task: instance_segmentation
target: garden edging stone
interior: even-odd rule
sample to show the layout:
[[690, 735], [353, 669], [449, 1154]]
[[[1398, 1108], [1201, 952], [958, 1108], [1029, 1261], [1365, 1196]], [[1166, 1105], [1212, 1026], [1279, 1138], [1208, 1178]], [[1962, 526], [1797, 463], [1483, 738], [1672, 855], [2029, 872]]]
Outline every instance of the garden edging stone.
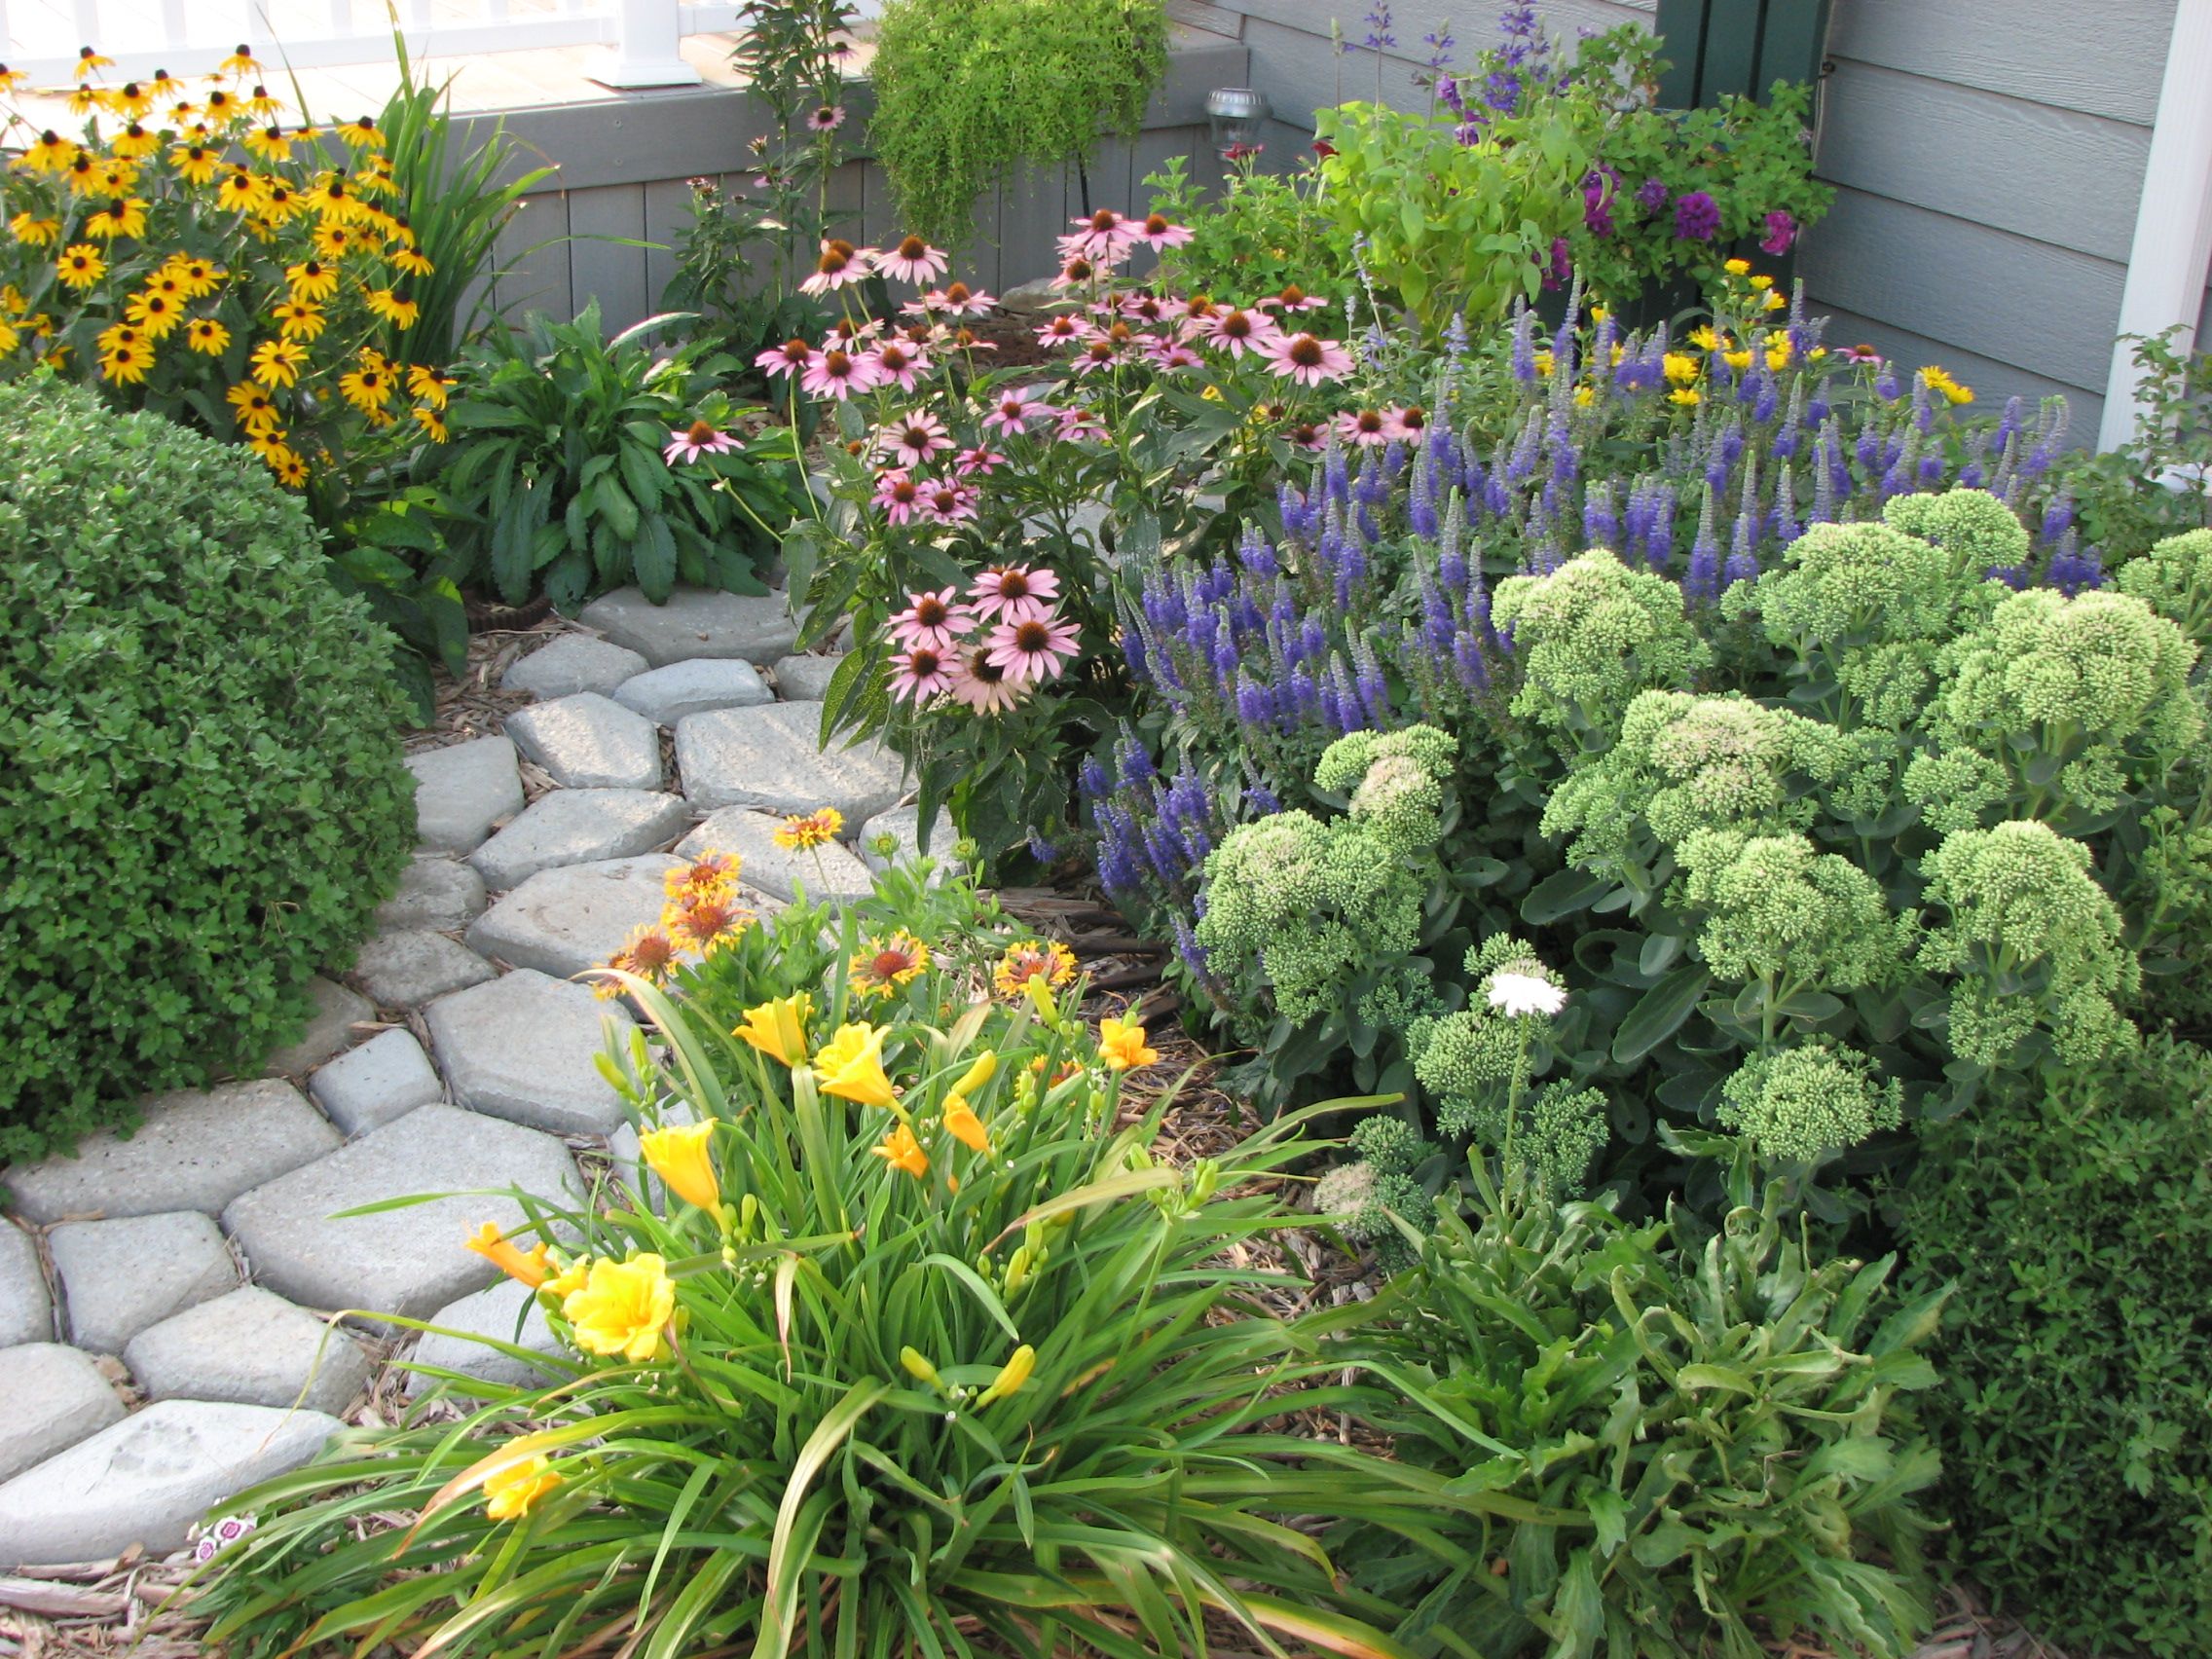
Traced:
[[107, 1220], [71, 1222], [56, 1227], [48, 1235], [72, 1344], [94, 1353], [119, 1354], [139, 1332], [196, 1305], [226, 1294], [238, 1285], [238, 1269], [215, 1223], [204, 1213], [191, 1210]]
[[55, 1343], [40, 1342], [0, 1349], [0, 1399], [9, 1403], [7, 1413], [0, 1417], [0, 1484], [102, 1429], [125, 1416], [124, 1404], [92, 1356], [79, 1348]]
[[476, 739], [409, 756], [405, 763], [415, 777], [419, 842], [424, 849], [465, 856], [483, 841], [497, 823], [521, 811], [525, 803], [515, 744], [505, 735]]
[[618, 1033], [631, 1025], [630, 1015], [616, 1003], [597, 998], [588, 987], [520, 968], [498, 979], [438, 1001], [425, 1012], [433, 1049], [455, 1102], [473, 1111], [555, 1133], [606, 1134], [624, 1121], [620, 1096], [597, 1070], [609, 1022]]
[[351, 975], [359, 986], [380, 1008], [408, 1009], [491, 978], [495, 972], [488, 962], [443, 934], [424, 930], [402, 930], [375, 937], [361, 944]]
[[905, 786], [904, 765], [895, 752], [872, 738], [847, 748], [822, 749], [819, 743], [820, 707], [804, 703], [777, 703], [756, 708], [719, 710], [686, 718], [676, 727], [677, 756], [683, 791], [695, 806], [705, 811], [739, 805], [784, 814], [804, 813], [825, 806], [836, 808], [850, 825], [862, 822], [895, 805]]
[[721, 708], [758, 706], [774, 701], [774, 695], [753, 665], [743, 658], [693, 658], [651, 669], [627, 682], [613, 693], [613, 700], [661, 727], [673, 728], [685, 716]]
[[662, 781], [658, 737], [652, 722], [600, 693], [585, 692], [517, 710], [505, 719], [506, 731], [521, 753], [540, 767], [563, 789], [655, 790]]
[[772, 661], [792, 650], [799, 630], [782, 591], [755, 597], [679, 585], [664, 605], [654, 606], [635, 586], [617, 589], [584, 607], [577, 618], [583, 625], [599, 630], [608, 641], [641, 653], [654, 668], [694, 658], [742, 658], [753, 663]]
[[360, 1392], [371, 1371], [362, 1347], [343, 1330], [265, 1289], [249, 1285], [196, 1306], [135, 1335], [123, 1352], [125, 1363], [149, 1399], [181, 1398], [288, 1408], [299, 1402], [315, 1411], [338, 1414]]
[[544, 869], [644, 855], [660, 848], [684, 829], [692, 814], [682, 797], [655, 791], [620, 789], [560, 789], [540, 796], [470, 856], [469, 861], [491, 890], [505, 892]]
[[528, 969], [565, 979], [606, 962], [638, 929], [657, 922], [665, 902], [664, 873], [679, 864], [678, 859], [656, 854], [555, 867], [535, 873], [493, 905], [469, 928], [466, 938], [471, 949], [517, 969]]
[[620, 645], [580, 633], [562, 633], [510, 665], [499, 682], [503, 689], [528, 692], [544, 701], [587, 691], [608, 694], [649, 666], [642, 655]]

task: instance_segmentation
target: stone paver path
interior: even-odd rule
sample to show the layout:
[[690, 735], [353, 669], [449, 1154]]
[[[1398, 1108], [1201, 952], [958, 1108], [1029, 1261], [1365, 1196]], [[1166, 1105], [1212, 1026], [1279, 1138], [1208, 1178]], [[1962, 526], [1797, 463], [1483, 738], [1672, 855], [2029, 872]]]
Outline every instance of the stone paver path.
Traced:
[[[526, 1224], [507, 1188], [573, 1203], [584, 1189], [574, 1153], [608, 1154], [635, 1180], [637, 1136], [593, 1058], [631, 1014], [570, 979], [659, 915], [663, 869], [709, 843], [744, 855], [749, 903], [767, 913], [804, 887], [821, 898], [865, 892], [881, 832], [911, 850], [917, 830], [898, 759], [875, 745], [822, 754], [814, 740], [834, 658], [790, 656], [797, 631], [783, 600], [682, 591], [663, 608], [627, 590], [585, 608], [586, 632], [559, 632], [509, 669], [503, 684], [537, 698], [496, 734], [415, 754], [420, 850], [352, 966], [313, 984], [314, 1017], [265, 1077], [152, 1099], [133, 1137], [93, 1136], [72, 1156], [0, 1173], [0, 1570], [110, 1557], [133, 1542], [166, 1553], [223, 1496], [311, 1458], [389, 1360], [419, 1360], [460, 1380], [408, 1377], [407, 1395], [568, 1375], [535, 1304], [461, 1242], [480, 1223]], [[848, 842], [795, 856], [774, 846], [775, 811], [841, 810]], [[457, 1337], [414, 1337], [390, 1317], [422, 1318], [546, 1356], [546, 1368]], [[340, 1213], [412, 1195], [461, 1195], [364, 1216]], [[663, 733], [673, 732], [678, 776], [663, 775]], [[530, 779], [554, 785], [526, 802]]]

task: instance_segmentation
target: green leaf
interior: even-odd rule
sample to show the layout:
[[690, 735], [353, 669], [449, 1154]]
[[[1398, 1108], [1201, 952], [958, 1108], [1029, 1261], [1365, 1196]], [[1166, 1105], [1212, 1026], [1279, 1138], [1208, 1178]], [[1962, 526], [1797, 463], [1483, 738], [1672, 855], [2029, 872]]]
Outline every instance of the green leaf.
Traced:
[[1626, 1065], [1640, 1061], [1678, 1030], [1712, 986], [1712, 975], [1702, 966], [1693, 964], [1675, 970], [1644, 993], [1616, 1029], [1611, 1051], [1613, 1061]]
[[1545, 926], [1589, 907], [1612, 885], [1608, 877], [1571, 867], [1556, 873], [1539, 883], [1525, 897], [1521, 908], [1522, 919], [1532, 926]]

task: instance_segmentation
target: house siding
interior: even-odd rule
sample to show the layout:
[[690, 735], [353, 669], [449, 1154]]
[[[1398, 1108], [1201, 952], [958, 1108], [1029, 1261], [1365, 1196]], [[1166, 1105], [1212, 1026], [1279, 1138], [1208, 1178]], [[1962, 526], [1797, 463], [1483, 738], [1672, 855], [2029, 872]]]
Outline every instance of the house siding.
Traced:
[[[2087, 9], [2077, 0], [1834, 0], [1816, 155], [1819, 174], [1838, 188], [1833, 213], [1805, 237], [1798, 267], [1816, 310], [1830, 314], [1834, 338], [1872, 345], [1907, 364], [1941, 363], [1988, 399], [2065, 393], [2076, 442], [2094, 441], [2176, 0], [2120, 0]], [[1374, 96], [1373, 58], [1334, 54], [1328, 34], [1332, 13], [1357, 33], [1355, 0], [1241, 0], [1242, 40], [1253, 51], [1253, 83], [1272, 98], [1279, 142], [1295, 151], [1310, 132], [1307, 111], [1344, 96]], [[1555, 35], [1652, 18], [1652, 8], [1594, 0], [1554, 0], [1538, 9]], [[1445, 6], [1462, 57], [1493, 38], [1497, 4]], [[1403, 106], [1415, 99], [1408, 61], [1384, 68], [1383, 94]], [[1428, 26], [1423, 12], [1401, 7], [1400, 50]]]

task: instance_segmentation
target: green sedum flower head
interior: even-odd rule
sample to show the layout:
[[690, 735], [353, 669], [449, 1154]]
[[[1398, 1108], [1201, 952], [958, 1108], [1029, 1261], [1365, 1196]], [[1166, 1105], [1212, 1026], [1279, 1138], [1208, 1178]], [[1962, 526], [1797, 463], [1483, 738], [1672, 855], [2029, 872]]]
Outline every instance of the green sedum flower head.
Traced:
[[2178, 625], [2200, 648], [2212, 644], [2212, 530], [2199, 529], [2161, 539], [2140, 557], [2120, 568], [2115, 580], [2120, 591], [2143, 601], [2162, 616]]
[[1419, 724], [1386, 735], [1369, 732], [1353, 733], [1331, 744], [1317, 764], [1313, 781], [1322, 791], [1349, 794], [1349, 815], [1399, 853], [1432, 852], [1442, 832], [1443, 791], [1456, 760], [1456, 742], [1433, 726]]
[[1802, 1046], [1750, 1058], [1723, 1086], [1718, 1113], [1720, 1124], [1748, 1135], [1759, 1152], [1773, 1158], [1809, 1161], [1859, 1144], [1880, 1130], [1898, 1128], [1901, 1122], [1901, 1087], [1895, 1079], [1882, 1079], [1871, 1057], [1847, 1047], [1815, 1040]]
[[2028, 563], [2031, 548], [2027, 531], [2016, 515], [1996, 497], [1978, 489], [1957, 488], [1941, 493], [1894, 497], [1884, 507], [1884, 519], [1891, 528], [1934, 544], [1945, 553], [1953, 576], [1971, 581], [1979, 579], [1991, 568], [2019, 566]]
[[1748, 836], [1736, 831], [1700, 830], [1685, 838], [1677, 853], [1684, 874], [1682, 893], [1687, 904], [1707, 916], [1698, 943], [1706, 963], [1720, 979], [1747, 980], [1770, 977], [1809, 988], [1849, 990], [1889, 980], [1899, 966], [1900, 935], [1878, 884], [1845, 857], [1818, 853], [1802, 835]]
[[2115, 1004], [2140, 988], [2140, 964], [2121, 941], [2122, 919], [2115, 903], [2090, 875], [2090, 848], [2030, 819], [1950, 834], [1925, 861], [1929, 901], [1948, 912], [1946, 921], [1929, 931], [1917, 956], [1930, 971], [1961, 976], [1951, 998], [1949, 1041], [1955, 1054], [1988, 1068], [2004, 1063], [2040, 1023], [2049, 1028], [2061, 1059], [2080, 1065], [2138, 1040], [2136, 1030]]
[[1509, 631], [1524, 670], [1524, 683], [1510, 705], [1512, 712], [1566, 736], [1611, 727], [1638, 692], [1654, 687], [1683, 687], [1711, 661], [1710, 652], [1688, 619], [1679, 586], [1650, 572], [1632, 570], [1607, 550], [1585, 552], [1545, 576], [1513, 576], [1499, 583], [1493, 606], [1493, 621], [1500, 631]]

